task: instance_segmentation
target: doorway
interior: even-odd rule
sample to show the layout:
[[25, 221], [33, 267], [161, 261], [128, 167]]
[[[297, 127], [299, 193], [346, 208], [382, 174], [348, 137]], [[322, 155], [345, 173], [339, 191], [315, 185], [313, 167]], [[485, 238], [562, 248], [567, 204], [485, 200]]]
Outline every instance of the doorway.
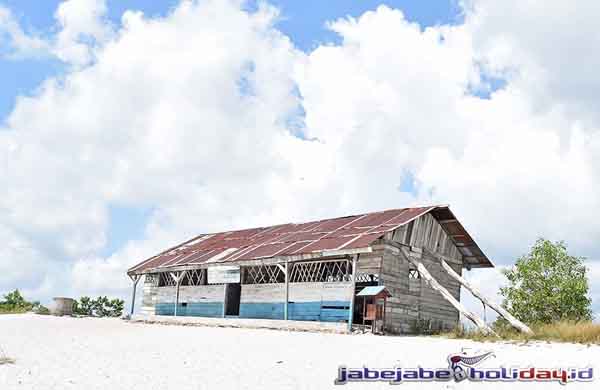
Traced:
[[372, 281], [362, 282], [357, 282], [355, 287], [355, 291], [354, 295], [355, 295], [353, 315], [353, 323], [358, 324], [363, 324], [363, 313], [365, 309], [364, 306], [364, 300], [362, 299], [356, 298], [356, 294], [366, 287], [372, 286], [376, 286], [379, 284], [373, 277]]
[[227, 283], [226, 286], [225, 309], [225, 316], [239, 316], [240, 301], [241, 291], [241, 283]]

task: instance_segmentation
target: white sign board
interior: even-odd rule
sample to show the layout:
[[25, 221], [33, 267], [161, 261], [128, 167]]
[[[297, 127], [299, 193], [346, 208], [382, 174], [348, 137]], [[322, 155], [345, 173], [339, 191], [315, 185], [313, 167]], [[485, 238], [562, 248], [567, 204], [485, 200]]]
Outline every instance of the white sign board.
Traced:
[[208, 283], [214, 284], [223, 283], [240, 283], [240, 266], [215, 266], [208, 268]]

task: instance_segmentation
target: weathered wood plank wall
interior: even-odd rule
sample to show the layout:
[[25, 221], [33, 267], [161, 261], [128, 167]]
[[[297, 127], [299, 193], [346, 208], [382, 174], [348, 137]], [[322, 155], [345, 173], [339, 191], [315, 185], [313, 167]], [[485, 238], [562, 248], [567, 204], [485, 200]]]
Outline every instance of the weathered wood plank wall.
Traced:
[[381, 272], [381, 266], [384, 253], [383, 248], [379, 246], [379, 248], [370, 253], [366, 253], [360, 254], [357, 264], [358, 273], [365, 274], [379, 275]]
[[[388, 300], [386, 312], [388, 331], [396, 333], [419, 333], [444, 329], [448, 330], [456, 326], [459, 321], [459, 312], [436, 291], [431, 288], [419, 278], [410, 278], [410, 271], [414, 268], [402, 254], [400, 250], [392, 245], [382, 244], [380, 247], [384, 254], [381, 270], [381, 278], [380, 283], [386, 286], [392, 295]], [[440, 254], [448, 258], [451, 266], [458, 274], [462, 274], [462, 256], [454, 244], [437, 221], [429, 213], [387, 235], [386, 239], [400, 244], [412, 246], [416, 251], [423, 247], [432, 252]], [[460, 300], [460, 284], [443, 269], [438, 260], [422, 251], [421, 261], [434, 278], [452, 294], [456, 299]]]
[[145, 275], [142, 290], [142, 303], [140, 309], [140, 313], [144, 315], [156, 315], [155, 309], [157, 289], [159, 287], [156, 287], [152, 275]]
[[392, 232], [391, 237], [385, 237], [396, 242], [418, 248], [425, 248], [435, 253], [454, 259], [457, 263], [462, 263], [462, 256], [452, 240], [446, 233], [436, 219], [430, 214], [426, 214], [399, 228]]

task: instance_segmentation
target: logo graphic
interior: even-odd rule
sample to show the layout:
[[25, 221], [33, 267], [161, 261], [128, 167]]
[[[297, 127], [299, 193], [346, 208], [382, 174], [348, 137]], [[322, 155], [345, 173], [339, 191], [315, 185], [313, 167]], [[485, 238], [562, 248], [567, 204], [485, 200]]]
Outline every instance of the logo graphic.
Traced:
[[466, 352], [462, 352], [461, 354], [452, 354], [448, 356], [448, 361], [450, 369], [452, 369], [454, 377], [457, 382], [461, 381], [467, 378], [467, 373], [464, 367], [471, 367], [471, 368], [475, 366], [489, 357], [495, 356], [491, 350], [487, 352], [473, 356], [468, 356]]
[[349, 368], [340, 365], [334, 384], [341, 385], [351, 382], [388, 382], [392, 384], [400, 384], [406, 382], [444, 382], [453, 381], [460, 382], [466, 380], [477, 382], [497, 381], [510, 382], [557, 382], [561, 384], [566, 384], [572, 382], [588, 382], [594, 379], [593, 367], [566, 367], [540, 368], [534, 365], [526, 367], [501, 367], [490, 368], [478, 366], [483, 362], [495, 356], [493, 351], [468, 352], [464, 350], [459, 353], [454, 353], [447, 356], [448, 367], [442, 368], [426, 368], [419, 366], [412, 368], [398, 367], [381, 369], [365, 367], [359, 368]]

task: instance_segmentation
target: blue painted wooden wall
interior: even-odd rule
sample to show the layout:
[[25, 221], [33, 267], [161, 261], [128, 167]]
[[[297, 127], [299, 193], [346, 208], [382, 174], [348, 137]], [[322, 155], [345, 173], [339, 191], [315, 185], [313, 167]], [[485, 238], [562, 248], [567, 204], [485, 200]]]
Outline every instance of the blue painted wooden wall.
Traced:
[[[181, 304], [178, 305], [177, 312], [178, 316], [188, 316], [211, 317], [222, 317], [223, 313], [223, 304], [219, 302], [207, 302], [205, 303], [187, 303], [186, 307]], [[174, 315], [175, 303], [159, 303], [155, 305], [156, 315]]]
[[[350, 301], [316, 301], [314, 302], [290, 302], [288, 305], [288, 319], [293, 320], [315, 321], [336, 322], [347, 321], [349, 313]], [[284, 303], [240, 303], [240, 318], [280, 319], [284, 319]], [[332, 306], [341, 308], [327, 308]]]
[[[350, 302], [342, 301], [323, 302], [319, 301], [317, 302], [290, 302], [288, 308], [288, 319], [293, 320], [335, 322], [347, 321], [349, 313], [349, 308]], [[284, 303], [241, 303], [239, 318], [274, 319], [284, 319]], [[218, 302], [210, 303], [189, 303], [185, 306], [178, 304], [178, 316], [222, 317], [223, 313], [223, 304]], [[174, 316], [175, 303], [160, 303], [156, 305], [156, 315]], [[333, 306], [342, 308], [330, 308]]]

